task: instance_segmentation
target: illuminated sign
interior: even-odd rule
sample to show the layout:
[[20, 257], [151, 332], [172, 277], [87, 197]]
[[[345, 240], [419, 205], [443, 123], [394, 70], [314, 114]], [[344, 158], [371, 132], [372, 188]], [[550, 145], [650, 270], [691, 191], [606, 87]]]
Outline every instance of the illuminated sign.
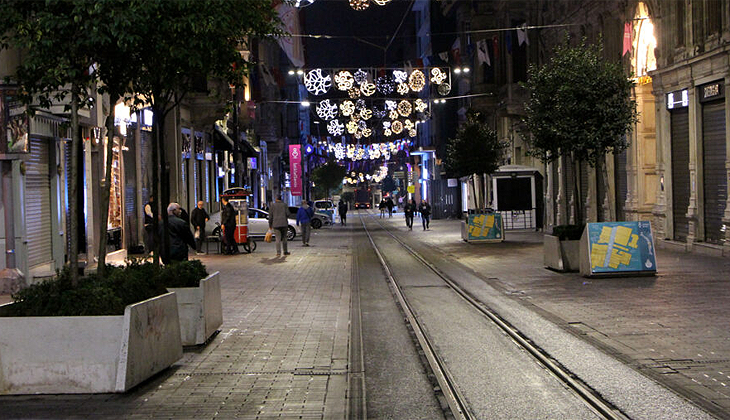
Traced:
[[680, 91], [671, 92], [667, 94], [667, 109], [671, 110], [672, 109], [679, 108], [688, 107], [689, 103], [688, 90], [684, 89]]
[[720, 82], [715, 82], [706, 84], [699, 87], [700, 91], [700, 98], [701, 102], [711, 101], [724, 98], [724, 85]]

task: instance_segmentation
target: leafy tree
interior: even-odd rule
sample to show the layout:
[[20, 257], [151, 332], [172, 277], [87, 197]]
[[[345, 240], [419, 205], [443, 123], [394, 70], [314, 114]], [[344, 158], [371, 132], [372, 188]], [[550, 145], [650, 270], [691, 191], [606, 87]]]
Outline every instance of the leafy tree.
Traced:
[[341, 185], [346, 173], [346, 167], [339, 165], [335, 160], [331, 160], [321, 166], [316, 168], [312, 172], [311, 179], [315, 184], [315, 188], [320, 188], [324, 192], [326, 198], [330, 197], [330, 191], [342, 186]]
[[341, 195], [341, 200], [346, 203], [353, 202], [354, 202], [354, 193], [351, 191], [346, 191], [348, 192], [343, 192]]
[[[170, 200], [169, 179], [169, 161], [163, 146], [165, 142], [165, 120], [169, 112], [177, 106], [189, 92], [194, 91], [199, 83], [213, 77], [221, 78], [233, 86], [240, 86], [250, 64], [240, 52], [243, 46], [248, 46], [252, 38], [282, 33], [278, 28], [279, 20], [270, 3], [263, 1], [216, 0], [197, 1], [151, 0], [140, 2], [131, 1], [137, 6], [141, 17], [135, 24], [143, 40], [135, 52], [141, 65], [130, 88], [151, 107], [153, 114], [153, 136], [152, 158], [154, 170], [152, 175], [153, 193], [155, 200], [153, 233], [158, 236], [157, 215]], [[168, 252], [167, 211], [161, 211], [163, 226], [163, 241], [155, 240], [156, 244], [162, 245], [162, 252]], [[217, 92], [221, 97], [227, 99], [229, 92]], [[155, 252], [156, 263], [160, 252]]]
[[398, 189], [395, 182], [392, 176], [388, 175], [382, 180], [381, 188], [384, 193], [390, 193]]
[[[495, 131], [490, 128], [480, 113], [471, 111], [467, 113], [467, 121], [458, 128], [455, 138], [449, 139], [446, 149], [446, 157], [445, 161], [447, 172], [455, 177], [472, 176], [492, 173], [498, 169], [504, 150], [509, 144], [499, 140]], [[484, 207], [487, 200], [478, 200], [476, 188], [476, 179], [473, 179], [472, 186], [476, 204], [481, 201]]]
[[93, 10], [87, 3], [80, 1], [48, 0], [44, 2], [15, 0], [1, 0], [0, 7], [0, 48], [16, 48], [23, 51], [23, 59], [12, 79], [24, 89], [20, 99], [28, 106], [31, 114], [37, 109], [48, 108], [55, 102], [69, 102], [65, 109], [71, 113], [71, 157], [69, 203], [70, 225], [67, 230], [71, 236], [68, 249], [72, 286], [78, 285], [78, 231], [78, 207], [77, 193], [79, 174], [78, 161], [81, 145], [78, 110], [88, 104], [88, 91], [96, 77], [88, 71], [93, 63], [92, 54], [96, 21], [88, 16]]
[[[525, 107], [526, 115], [523, 121], [530, 134], [531, 149], [529, 153], [545, 162], [553, 161], [563, 156], [570, 159], [575, 174], [577, 162], [586, 162], [592, 167], [599, 165], [603, 167], [604, 190], [608, 192], [608, 181], [604, 161], [608, 153], [619, 153], [629, 147], [625, 136], [637, 121], [636, 103], [630, 97], [633, 84], [620, 62], [609, 62], [603, 58], [603, 47], [598, 44], [586, 44], [585, 38], [579, 46], [571, 47], [567, 38], [565, 43], [558, 46], [549, 62], [542, 66], [531, 66], [528, 71], [529, 77], [525, 86], [529, 92], [529, 100]], [[574, 199], [576, 219], [582, 220], [582, 204], [579, 199]], [[578, 192], [577, 177], [574, 195]]]

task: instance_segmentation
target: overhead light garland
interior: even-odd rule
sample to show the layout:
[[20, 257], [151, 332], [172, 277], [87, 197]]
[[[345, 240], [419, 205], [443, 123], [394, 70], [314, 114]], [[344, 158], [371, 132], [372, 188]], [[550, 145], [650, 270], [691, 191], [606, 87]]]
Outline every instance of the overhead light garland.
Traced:
[[411, 113], [412, 111], [412, 107], [411, 103], [406, 100], [402, 100], [398, 105], [397, 109], [399, 114], [404, 117], [408, 117]]
[[330, 120], [336, 117], [338, 112], [338, 108], [336, 104], [331, 104], [329, 99], [325, 99], [319, 103], [316, 107], [316, 111], [318, 116], [324, 120]]
[[425, 87], [426, 81], [424, 73], [420, 70], [416, 69], [410, 74], [408, 81], [409, 87], [415, 92], [419, 92]]
[[410, 145], [412, 145], [412, 141], [406, 140], [399, 140], [383, 143], [373, 143], [368, 145], [336, 143], [328, 143], [326, 151], [334, 154], [337, 160], [342, 160], [349, 159], [354, 161], [363, 160], [374, 160], [382, 158], [389, 160], [392, 154], [396, 153], [400, 150], [407, 150]]
[[361, 84], [360, 89], [361, 93], [366, 96], [372, 96], [376, 91], [376, 85], [370, 82], [366, 81]]
[[337, 85], [338, 90], [343, 91], [347, 91], [353, 87], [355, 82], [353, 75], [348, 71], [345, 70], [338, 72], [335, 76], [334, 80]]
[[344, 100], [340, 105], [340, 111], [343, 116], [350, 116], [354, 113], [355, 109], [355, 106], [353, 102], [349, 100]]
[[358, 69], [353, 75], [355, 82], [359, 85], [366, 81], [367, 81], [367, 79], [368, 73], [361, 69]]
[[330, 88], [332, 83], [330, 75], [322, 75], [322, 69], [318, 68], [310, 71], [305, 74], [304, 79], [304, 84], [307, 90], [311, 93], [315, 95], [320, 95], [324, 94], [328, 92]]
[[344, 132], [344, 125], [337, 120], [335, 119], [329, 122], [327, 126], [327, 129], [330, 134], [335, 136], [339, 136], [343, 134]]
[[369, 0], [349, 0], [349, 3], [352, 8], [357, 11], [362, 11], [366, 9], [370, 6]]

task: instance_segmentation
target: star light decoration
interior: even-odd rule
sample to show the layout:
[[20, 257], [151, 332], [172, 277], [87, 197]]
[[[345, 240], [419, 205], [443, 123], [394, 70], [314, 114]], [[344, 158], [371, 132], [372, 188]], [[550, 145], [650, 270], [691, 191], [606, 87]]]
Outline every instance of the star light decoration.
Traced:
[[368, 0], [349, 0], [349, 3], [352, 8], [357, 11], [362, 11], [368, 8], [370, 4]]
[[328, 132], [332, 135], [335, 136], [339, 136], [343, 134], [344, 132], [344, 125], [337, 120], [338, 119], [333, 119], [328, 123], [327, 128]]
[[401, 100], [403, 101], [400, 101], [397, 107], [398, 114], [399, 114], [404, 117], [408, 117], [411, 114], [412, 110], [412, 106], [410, 102], [406, 100]]
[[368, 73], [361, 69], [359, 69], [354, 73], [353, 77], [356, 83], [359, 85], [366, 81], [367, 81], [367, 79]]
[[339, 72], [335, 75], [334, 80], [337, 85], [337, 89], [341, 91], [347, 91], [353, 87], [355, 82], [353, 75], [348, 71], [344, 70]]
[[426, 79], [424, 74], [421, 70], [415, 69], [409, 77], [408, 82], [409, 87], [415, 92], [420, 92], [424, 88], [426, 83]]
[[330, 99], [325, 99], [316, 106], [316, 110], [317, 114], [321, 119], [326, 120], [331, 120], [337, 116], [338, 108], [336, 104], [330, 103]]
[[343, 116], [350, 116], [354, 113], [355, 109], [355, 106], [353, 102], [349, 100], [344, 100], [340, 105], [340, 111]]
[[322, 75], [322, 69], [315, 69], [308, 72], [304, 75], [304, 83], [307, 90], [311, 93], [315, 95], [320, 95], [324, 94], [328, 92], [332, 84], [331, 75]]
[[443, 73], [440, 68], [432, 68], [431, 71], [431, 82], [435, 84], [439, 85], [444, 82], [447, 78], [447, 74]]

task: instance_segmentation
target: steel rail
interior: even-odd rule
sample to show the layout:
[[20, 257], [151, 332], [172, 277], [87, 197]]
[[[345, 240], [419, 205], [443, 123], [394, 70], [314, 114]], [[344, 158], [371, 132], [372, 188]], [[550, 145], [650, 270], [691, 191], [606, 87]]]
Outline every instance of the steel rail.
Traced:
[[[417, 260], [428, 268], [445, 282], [455, 293], [488, 318], [503, 331], [511, 337], [519, 346], [525, 350], [559, 380], [577, 394], [579, 398], [600, 415], [611, 420], [630, 420], [627, 416], [599, 396], [588, 386], [539, 347], [531, 342], [526, 336], [483, 303], [472, 296], [462, 288], [446, 274], [439, 270], [435, 265], [428, 261], [410, 246], [394, 234], [370, 214], [368, 215], [389, 235], [413, 256]], [[367, 234], [375, 248], [375, 246], [371, 236], [363, 222]], [[381, 259], [381, 263], [385, 264]]]
[[392, 287], [397, 299], [400, 304], [426, 358], [438, 382], [444, 396], [455, 419], [466, 420], [477, 419], [470, 413], [463, 397], [454, 383], [443, 362], [436, 353], [430, 341], [424, 332], [421, 325], [403, 294], [399, 285], [394, 278], [390, 269], [368, 229], [362, 216], [358, 210], [358, 212], [361, 222], [371, 244], [381, 264]]

